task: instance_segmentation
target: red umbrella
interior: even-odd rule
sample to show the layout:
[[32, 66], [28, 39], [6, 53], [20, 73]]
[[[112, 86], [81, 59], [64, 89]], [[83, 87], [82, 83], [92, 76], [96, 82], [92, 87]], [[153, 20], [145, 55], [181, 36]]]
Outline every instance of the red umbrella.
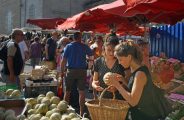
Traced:
[[72, 17], [67, 19], [64, 23], [58, 26], [58, 29], [71, 29], [69, 28], [76, 29], [80, 29], [82, 31], [87, 31], [104, 32], [109, 32], [110, 28], [113, 28], [110, 26], [116, 26], [114, 27], [118, 28], [120, 24], [124, 27], [125, 30], [131, 30], [135, 28], [137, 26], [134, 24], [130, 23], [128, 19], [122, 17], [117, 15], [115, 15], [108, 13], [101, 9], [92, 9], [78, 14]]
[[151, 11], [151, 12], [155, 13], [159, 13], [160, 11], [169, 12], [173, 12], [177, 13], [178, 12], [182, 12], [184, 9], [184, 1], [182, 0], [123, 0], [126, 5], [127, 5], [127, 9], [126, 12], [131, 12], [132, 16], [134, 13], [134, 15], [139, 14], [145, 14]]
[[[184, 0], [123, 0], [123, 3], [126, 3], [127, 7], [127, 10], [123, 13], [125, 13], [125, 16], [135, 16], [139, 14], [141, 14], [145, 16], [150, 22], [165, 23], [170, 24], [174, 24], [178, 21], [182, 20], [184, 17]], [[124, 9], [123, 10], [124, 12]]]
[[64, 22], [66, 20], [62, 18], [46, 18], [44, 19], [27, 19], [27, 23], [35, 25], [43, 29], [55, 29], [57, 25], [57, 23], [61, 23], [60, 24]]
[[93, 8], [90, 10], [98, 9], [102, 9], [106, 12], [113, 14], [120, 15], [124, 14], [123, 13], [127, 8], [125, 3], [121, 0], [117, 0], [113, 2], [112, 3], [100, 5]]
[[[163, 23], [170, 24], [174, 24], [178, 21], [180, 21], [183, 17], [184, 19], [184, 0], [115, 0], [117, 1], [108, 4], [100, 5], [94, 8], [91, 9], [94, 9], [99, 8], [104, 10], [106, 12], [113, 14], [119, 15], [125, 17], [134, 17], [129, 19], [133, 20], [132, 19], [136, 22], [140, 23], [150, 22]], [[142, 15], [139, 15], [140, 14]]]

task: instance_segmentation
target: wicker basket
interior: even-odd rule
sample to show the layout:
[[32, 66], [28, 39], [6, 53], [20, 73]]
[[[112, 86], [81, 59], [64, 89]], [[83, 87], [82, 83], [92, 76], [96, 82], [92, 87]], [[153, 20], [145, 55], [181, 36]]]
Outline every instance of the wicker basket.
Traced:
[[102, 99], [103, 95], [106, 91], [108, 89], [105, 89], [100, 96], [99, 100], [94, 100], [86, 102], [85, 105], [86, 105], [88, 109], [92, 120], [125, 120], [129, 107], [128, 103], [125, 101], [113, 99]]

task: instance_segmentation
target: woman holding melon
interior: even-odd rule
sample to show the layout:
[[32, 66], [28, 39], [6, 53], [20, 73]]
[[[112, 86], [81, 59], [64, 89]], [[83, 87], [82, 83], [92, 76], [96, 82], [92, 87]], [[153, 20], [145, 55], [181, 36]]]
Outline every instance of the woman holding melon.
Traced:
[[159, 112], [155, 109], [155, 105], [153, 101], [155, 98], [153, 94], [151, 94], [154, 89], [152, 79], [149, 71], [147, 67], [141, 64], [143, 59], [141, 50], [139, 49], [138, 45], [133, 44], [133, 42], [124, 42], [116, 46], [114, 53], [117, 58], [119, 62], [125, 69], [130, 67], [132, 73], [127, 86], [128, 87], [128, 91], [123, 87], [119, 81], [121, 81], [123, 77], [118, 77], [121, 75], [112, 75], [114, 74], [105, 75], [104, 78], [105, 83], [110, 86], [114, 86], [120, 93], [123, 97], [129, 104], [132, 107], [128, 110], [130, 111], [132, 120], [156, 120], [161, 117]]
[[[112, 41], [105, 42], [103, 46], [102, 54], [103, 54], [102, 56], [97, 58], [94, 63], [94, 72], [92, 86], [96, 91], [104, 91], [102, 90], [108, 86], [104, 83], [103, 78], [104, 75], [109, 72], [117, 73], [121, 75], [121, 77], [124, 76], [124, 68], [119, 64], [117, 59], [114, 55], [114, 49], [118, 42], [111, 40]], [[104, 94], [104, 98], [112, 98], [112, 92], [114, 92], [114, 89], [109, 89], [109, 91], [108, 91]], [[122, 96], [118, 93], [117, 89], [115, 93], [117, 99], [122, 99]], [[94, 95], [95, 98], [98, 96]]]

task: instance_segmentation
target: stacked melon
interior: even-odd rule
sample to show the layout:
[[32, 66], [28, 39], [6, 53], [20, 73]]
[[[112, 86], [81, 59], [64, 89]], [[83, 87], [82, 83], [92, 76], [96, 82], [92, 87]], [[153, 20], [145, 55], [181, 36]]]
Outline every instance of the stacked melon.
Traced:
[[56, 96], [55, 95], [53, 92], [49, 91], [46, 95], [41, 94], [36, 98], [30, 98], [26, 99], [27, 115], [27, 120], [80, 120], [80, 118], [75, 112], [72, 108], [68, 107], [68, 103], [65, 101], [64, 100], [60, 101], [60, 98]]
[[4, 95], [4, 98], [15, 99], [21, 98], [21, 92], [18, 90], [9, 89], [7, 90], [6, 91]]
[[0, 108], [0, 120], [17, 120], [16, 115], [15, 117], [15, 112], [13, 110], [9, 109], [10, 110], [5, 110], [5, 108], [1, 107]]

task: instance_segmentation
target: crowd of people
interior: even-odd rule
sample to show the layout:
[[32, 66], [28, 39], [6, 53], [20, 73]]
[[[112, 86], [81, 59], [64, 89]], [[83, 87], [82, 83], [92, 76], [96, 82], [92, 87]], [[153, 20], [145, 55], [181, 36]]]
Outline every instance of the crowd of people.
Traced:
[[[105, 93], [104, 98], [112, 98], [114, 93], [116, 99], [122, 100], [126, 100], [131, 107], [130, 109], [132, 120], [156, 120], [164, 117], [158, 111], [154, 104], [153, 99], [154, 95], [149, 92], [154, 90], [151, 74], [149, 68], [149, 47], [148, 43], [141, 41], [136, 43], [130, 40], [122, 41], [119, 40], [116, 34], [112, 31], [110, 35], [106, 36], [106, 38], [102, 36], [97, 36], [93, 39], [84, 41], [82, 41], [82, 34], [79, 32], [74, 32], [73, 39], [65, 34], [61, 36], [56, 31], [52, 32], [51, 36], [44, 37], [43, 39], [38, 35], [32, 36], [29, 44], [25, 45], [25, 42], [24, 42], [22, 46], [28, 46], [26, 47], [20, 47], [19, 44], [26, 39], [23, 33], [20, 29], [14, 29], [11, 35], [10, 41], [8, 41], [7, 46], [7, 58], [4, 62], [3, 68], [1, 72], [2, 80], [7, 83], [15, 84], [19, 85], [18, 77], [22, 71], [25, 61], [29, 59], [31, 64], [34, 70], [36, 65], [39, 65], [41, 60], [51, 61], [57, 64], [57, 70], [59, 75], [63, 79], [65, 84], [64, 99], [65, 101], [69, 102], [71, 97], [70, 95], [73, 90], [73, 86], [77, 87], [79, 93], [79, 97], [80, 115], [83, 115], [84, 111], [86, 79], [87, 70], [91, 71], [91, 76], [89, 80], [89, 89], [93, 91], [94, 99], [97, 98], [99, 93], [109, 86], [108, 92]], [[110, 72], [113, 74], [105, 75]]]

